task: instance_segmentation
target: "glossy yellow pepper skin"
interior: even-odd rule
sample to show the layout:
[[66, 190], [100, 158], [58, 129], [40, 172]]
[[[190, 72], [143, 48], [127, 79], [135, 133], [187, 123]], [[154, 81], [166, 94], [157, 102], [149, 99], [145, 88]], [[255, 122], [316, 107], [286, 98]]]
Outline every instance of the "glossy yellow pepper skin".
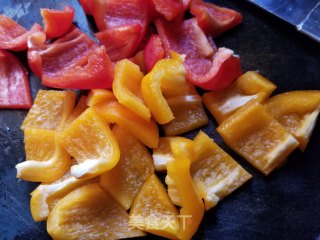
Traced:
[[167, 164], [167, 177], [169, 177], [173, 184], [177, 194], [178, 198], [179, 205], [181, 206], [180, 213], [180, 226], [179, 231], [177, 237], [182, 240], [186, 240], [191, 239], [197, 230], [200, 224], [204, 214], [204, 205], [200, 197], [197, 195], [190, 172], [190, 166], [192, 161], [194, 161], [194, 144], [192, 140], [186, 139], [177, 138], [170, 143], [174, 159], [173, 161]]
[[147, 105], [150, 109], [153, 117], [158, 123], [163, 124], [167, 123], [174, 119], [174, 116], [164, 96], [165, 92], [170, 92], [174, 89], [183, 89], [185, 85], [185, 77], [186, 73], [185, 69], [183, 65], [183, 57], [175, 53], [172, 53], [172, 58], [168, 59], [163, 59], [157, 62], [152, 71], [147, 74], [142, 80], [141, 85], [142, 95]]
[[141, 90], [141, 82], [144, 76], [140, 70], [139, 66], [127, 59], [125, 59], [118, 62], [115, 67], [115, 72], [113, 84], [113, 90], [114, 94], [120, 103], [141, 117], [146, 120], [150, 120], [151, 114], [150, 109], [146, 106], [142, 97]]

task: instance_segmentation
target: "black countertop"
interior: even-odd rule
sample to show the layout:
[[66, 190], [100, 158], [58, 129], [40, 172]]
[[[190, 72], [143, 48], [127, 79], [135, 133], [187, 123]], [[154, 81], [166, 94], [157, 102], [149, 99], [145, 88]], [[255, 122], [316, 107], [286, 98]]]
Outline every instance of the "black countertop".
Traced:
[[[317, 124], [306, 151], [302, 153], [297, 150], [289, 157], [288, 162], [285, 166], [266, 177], [261, 174], [234, 153], [229, 150], [215, 131], [217, 124], [211, 117], [209, 125], [202, 129], [210, 136], [254, 176], [252, 180], [222, 201], [218, 206], [206, 213], [203, 221], [194, 239], [243, 240], [247, 239], [272, 240], [278, 239], [285, 240], [320, 240], [320, 235], [320, 123]], [[241, 56], [242, 65], [244, 70], [257, 70], [272, 81], [278, 86], [274, 94], [294, 90], [305, 90], [309, 89], [320, 90], [320, 45], [298, 32], [291, 26], [245, 1], [235, 1], [220, 0], [212, 2], [238, 10], [244, 15], [243, 23], [237, 27], [217, 38], [216, 42], [218, 46], [224, 46], [232, 49]], [[23, 135], [19, 128], [27, 112], [19, 110], [0, 110], [0, 240], [43, 240], [50, 239], [46, 232], [45, 223], [35, 223], [31, 216], [29, 206], [30, 192], [38, 185], [14, 178], [16, 174], [15, 165], [19, 162], [24, 161]], [[29, 0], [22, 1], [14, 0], [0, 0], [0, 13], [12, 17], [25, 27], [29, 27], [35, 22], [41, 22], [39, 7], [52, 7], [67, 4], [75, 6], [76, 10], [76, 22], [86, 33], [90, 31], [83, 12], [79, 7], [76, 0], [68, 1], [57, 0], [53, 1]], [[40, 86], [39, 80], [31, 74], [32, 93], [34, 97]], [[194, 137], [197, 131], [186, 134], [187, 137]], [[25, 53], [19, 53], [20, 58], [25, 58]], [[156, 239], [150, 235], [145, 238]]]

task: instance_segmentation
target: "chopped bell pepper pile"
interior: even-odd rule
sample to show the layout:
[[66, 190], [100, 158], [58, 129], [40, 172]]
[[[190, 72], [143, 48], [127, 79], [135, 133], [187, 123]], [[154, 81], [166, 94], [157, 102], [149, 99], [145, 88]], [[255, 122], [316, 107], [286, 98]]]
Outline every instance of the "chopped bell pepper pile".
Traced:
[[[118, 239], [144, 236], [149, 233], [171, 239], [190, 240], [198, 229], [205, 212], [215, 206], [225, 197], [246, 183], [252, 176], [204, 132], [200, 131], [193, 140], [178, 135], [200, 128], [208, 124], [208, 119], [203, 103], [219, 124], [216, 129], [227, 145], [265, 175], [269, 174], [284, 163], [289, 154], [298, 147], [303, 151], [306, 147], [320, 111], [320, 91], [295, 91], [269, 97], [277, 86], [258, 73], [250, 71], [242, 74], [239, 57], [233, 54], [232, 50], [222, 47], [217, 48], [212, 38], [241, 23], [243, 17], [238, 12], [198, 0], [110, 0], [79, 0], [86, 13], [93, 16], [98, 31], [95, 35], [100, 43], [96, 42], [72, 24], [74, 11], [70, 6], [60, 10], [42, 9], [41, 14], [44, 20], [44, 30], [37, 24], [29, 31], [5, 16], [0, 15], [0, 57], [6, 58], [11, 64], [0, 63], [0, 71], [5, 72], [0, 83], [6, 90], [0, 93], [0, 107], [31, 108], [21, 127], [24, 132], [26, 160], [16, 165], [18, 178], [41, 183], [31, 194], [30, 208], [34, 221], [47, 221], [47, 231], [53, 239]], [[76, 105], [76, 93], [72, 91], [39, 90], [32, 106], [27, 76], [24, 69], [15, 57], [5, 50], [17, 51], [27, 50], [28, 64], [45, 86], [64, 89], [90, 89], [88, 94], [81, 93]], [[158, 179], [157, 172], [166, 173], [165, 184]], [[184, 19], [184, 14], [188, 9], [194, 18]], [[195, 87], [208, 90], [201, 96]], [[2, 69], [8, 69], [15, 74], [10, 74]]]

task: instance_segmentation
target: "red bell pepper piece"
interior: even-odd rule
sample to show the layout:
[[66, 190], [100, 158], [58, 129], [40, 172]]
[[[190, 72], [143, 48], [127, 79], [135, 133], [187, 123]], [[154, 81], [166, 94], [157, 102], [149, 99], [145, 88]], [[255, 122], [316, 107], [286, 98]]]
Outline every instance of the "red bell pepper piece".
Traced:
[[34, 33], [42, 30], [41, 26], [38, 24], [34, 24], [30, 31], [28, 31], [20, 25], [10, 18], [4, 15], [0, 15], [0, 49], [3, 49], [15, 51], [22, 51], [27, 49], [27, 38]]
[[163, 48], [161, 40], [159, 36], [155, 34], [151, 36], [144, 50], [144, 61], [147, 72], [151, 71], [156, 62], [160, 60], [164, 57], [164, 48]]
[[103, 46], [100, 46], [77, 28], [73, 26], [73, 29], [66, 35], [49, 44], [45, 44], [42, 37], [38, 35], [35, 35], [30, 38], [30, 47], [28, 53], [28, 60], [30, 68], [41, 78], [43, 85], [51, 87], [60, 88], [86, 89], [99, 88], [109, 88], [112, 86], [113, 74], [113, 65]]
[[217, 52], [213, 56], [212, 60], [204, 59], [190, 59], [186, 60], [185, 65], [187, 72], [187, 79], [192, 83], [204, 89], [209, 90], [219, 90], [224, 88], [228, 86], [228, 85], [242, 74], [240, 63], [240, 58], [234, 55], [232, 50], [225, 48], [219, 48]]
[[27, 71], [15, 56], [8, 52], [0, 49], [0, 108], [8, 108], [17, 109], [21, 108], [24, 109], [28, 109], [32, 106], [32, 101], [29, 82], [27, 76]]
[[58, 10], [46, 9], [41, 9], [41, 14], [43, 18], [45, 28], [45, 32], [48, 39], [56, 38], [61, 36], [67, 33], [72, 27], [72, 23], [74, 16], [74, 10], [72, 7], [66, 6], [63, 11]]
[[109, 56], [112, 61], [118, 61], [123, 59], [132, 57], [136, 51], [137, 47], [141, 40], [141, 35], [142, 27], [138, 23], [134, 25], [121, 26], [115, 28], [107, 29], [101, 32], [99, 32], [95, 35], [102, 45], [104, 45]]
[[190, 11], [197, 19], [198, 23], [201, 28], [207, 35], [211, 35], [216, 36], [241, 23], [243, 17], [240, 13], [231, 9], [220, 7], [211, 3], [208, 3], [201, 0], [193, 0], [190, 7]]
[[156, 11], [164, 16], [166, 20], [170, 21], [174, 19], [177, 16], [184, 13], [184, 7], [183, 3], [179, 0], [153, 0], [153, 1], [155, 8]]
[[199, 27], [195, 18], [174, 23], [176, 24], [159, 19], [156, 20], [155, 23], [164, 48], [166, 56], [170, 56], [170, 50], [174, 51], [180, 54], [185, 54], [187, 58], [207, 58], [212, 56], [214, 52], [207, 38], [203, 32]]

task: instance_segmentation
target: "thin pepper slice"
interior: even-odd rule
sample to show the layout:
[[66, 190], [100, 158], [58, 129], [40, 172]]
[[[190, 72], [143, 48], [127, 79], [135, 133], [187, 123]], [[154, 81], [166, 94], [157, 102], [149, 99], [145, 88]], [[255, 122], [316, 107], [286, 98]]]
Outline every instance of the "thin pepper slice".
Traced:
[[[203, 217], [204, 213], [204, 205], [200, 197], [197, 195], [190, 172], [190, 166], [192, 161], [194, 161], [194, 146], [193, 141], [185, 139], [186, 140], [171, 141], [171, 149], [175, 160], [167, 164], [167, 178], [169, 178], [169, 182], [166, 178], [166, 182], [170, 183], [168, 187], [170, 191], [170, 185], [175, 189], [179, 204], [181, 206], [180, 213], [180, 225], [179, 232], [177, 236], [178, 238], [183, 240], [187, 239], [191, 239], [197, 230]], [[186, 220], [191, 219], [191, 222]]]
[[150, 120], [151, 114], [150, 109], [146, 106], [142, 97], [141, 88], [141, 82], [143, 78], [143, 73], [140, 71], [139, 66], [126, 59], [120, 61], [116, 64], [113, 85], [113, 90], [114, 94], [120, 103], [141, 117], [146, 120]]
[[71, 167], [71, 174], [77, 178], [92, 178], [101, 174], [113, 168], [118, 163], [120, 156], [119, 146], [113, 134], [104, 119], [91, 108], [89, 108], [76, 119], [63, 131], [61, 139], [63, 146], [72, 157], [74, 157], [78, 164]]
[[172, 59], [163, 59], [157, 62], [152, 71], [147, 74], [143, 79], [141, 85], [142, 94], [145, 101], [148, 107], [150, 108], [152, 115], [158, 123], [163, 124], [167, 123], [174, 119], [174, 116], [162, 92], [169, 91], [175, 89], [183, 88], [185, 84], [185, 69], [183, 65], [183, 58], [179, 55], [175, 53], [171, 54]]
[[139, 140], [150, 148], [157, 147], [159, 139], [159, 133], [157, 125], [152, 119], [148, 121], [138, 116], [138, 115], [126, 108], [117, 101], [111, 101], [107, 102], [103, 102], [99, 104], [93, 106], [93, 109], [99, 113], [107, 122], [112, 123], [116, 123], [121, 126], [125, 128], [135, 136]]

